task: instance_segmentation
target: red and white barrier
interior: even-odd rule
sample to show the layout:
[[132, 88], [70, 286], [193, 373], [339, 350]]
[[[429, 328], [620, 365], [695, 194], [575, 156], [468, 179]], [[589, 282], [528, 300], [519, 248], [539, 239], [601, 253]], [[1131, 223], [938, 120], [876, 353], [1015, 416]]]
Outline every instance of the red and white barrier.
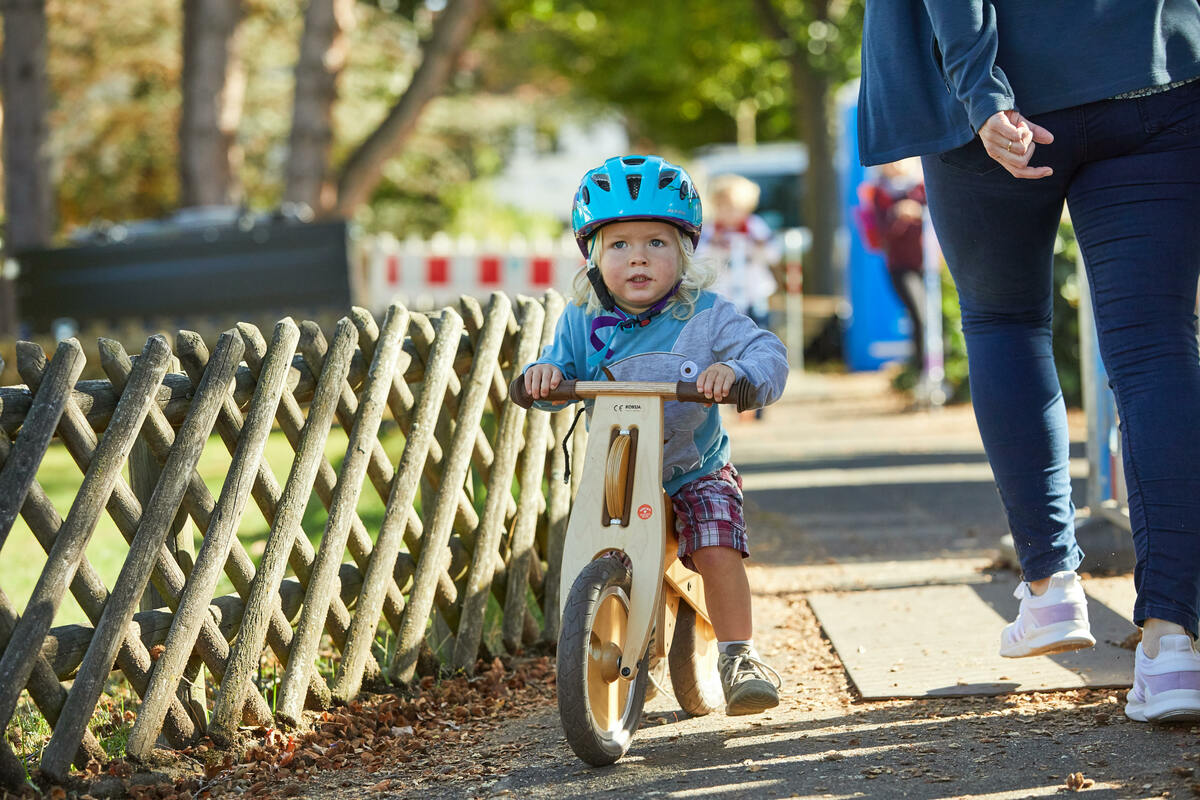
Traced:
[[463, 294], [485, 299], [492, 291], [502, 291], [511, 296], [522, 295], [538, 297], [551, 287], [569, 296], [574, 275], [584, 262], [573, 240], [530, 242], [516, 240], [503, 247], [491, 243], [482, 245], [469, 240], [452, 241], [449, 236], [437, 235], [429, 240], [408, 239], [402, 242], [387, 234], [373, 237], [363, 244], [366, 273], [367, 305], [378, 314], [396, 299], [416, 309], [433, 308], [456, 301]]

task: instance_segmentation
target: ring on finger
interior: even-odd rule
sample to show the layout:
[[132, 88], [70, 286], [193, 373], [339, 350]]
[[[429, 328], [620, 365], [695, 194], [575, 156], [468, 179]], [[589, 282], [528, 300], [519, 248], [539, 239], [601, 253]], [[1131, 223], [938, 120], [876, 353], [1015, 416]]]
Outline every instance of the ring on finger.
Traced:
[[1012, 152], [1012, 148], [1014, 143], [1013, 140], [1008, 140], [1006, 150], [1011, 153]]

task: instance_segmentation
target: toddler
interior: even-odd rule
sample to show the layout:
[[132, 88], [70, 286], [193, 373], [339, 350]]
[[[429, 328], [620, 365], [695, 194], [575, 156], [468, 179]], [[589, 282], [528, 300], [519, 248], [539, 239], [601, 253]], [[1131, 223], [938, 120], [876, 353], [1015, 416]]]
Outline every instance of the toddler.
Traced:
[[[573, 231], [588, 264], [575, 281], [575, 299], [562, 313], [553, 340], [524, 374], [525, 388], [535, 400], [542, 399], [563, 380], [694, 381], [705, 397], [723, 401], [736, 379], [744, 379], [756, 388], [756, 405], [770, 404], [782, 394], [788, 372], [786, 350], [780, 340], [705, 287], [712, 282], [712, 269], [693, 257], [702, 222], [701, 200], [691, 179], [683, 169], [655, 156], [633, 155], [610, 159], [585, 175], [574, 198]], [[748, 554], [740, 478], [730, 461], [730, 445], [716, 406], [667, 401], [664, 406], [663, 482], [675, 512], [681, 563], [703, 576], [706, 601], [720, 649], [718, 664], [728, 715], [759, 713], [778, 704], [779, 675], [762, 661], [753, 647], [750, 588], [742, 561]]]

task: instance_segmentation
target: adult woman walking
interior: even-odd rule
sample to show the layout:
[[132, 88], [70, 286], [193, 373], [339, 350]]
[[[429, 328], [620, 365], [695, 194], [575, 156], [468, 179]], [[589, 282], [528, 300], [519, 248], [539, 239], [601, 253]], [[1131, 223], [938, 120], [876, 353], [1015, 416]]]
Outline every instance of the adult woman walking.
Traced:
[[1137, 561], [1134, 621], [1144, 628], [1125, 713], [1140, 721], [1200, 719], [1200, 655], [1194, 650], [1200, 597], [1200, 354], [1197, 350], [1195, 307], [1200, 261], [1200, 8], [1196, 0], [1070, 0], [876, 0], [866, 5], [860, 102], [860, 151], [866, 165], [921, 155], [933, 224], [959, 292], [976, 418], [1024, 571], [1018, 616], [1001, 634], [1001, 654], [1016, 657], [1090, 646], [1085, 597], [1075, 570], [1083, 556], [1075, 541], [1065, 410], [1051, 354], [1052, 254], [1062, 206], [1067, 202], [1087, 267], [1102, 355], [1116, 397]]

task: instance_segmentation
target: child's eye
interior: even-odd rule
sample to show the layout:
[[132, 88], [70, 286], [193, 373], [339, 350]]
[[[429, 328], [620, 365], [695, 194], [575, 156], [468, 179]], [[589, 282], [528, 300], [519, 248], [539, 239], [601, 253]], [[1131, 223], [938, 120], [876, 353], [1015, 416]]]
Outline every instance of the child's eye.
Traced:
[[653, 247], [666, 247], [666, 242], [660, 239], [655, 238], [650, 241], [650, 245]]
[[611, 243], [611, 247], [614, 249], [622, 249], [626, 246], [626, 242], [619, 240]]

